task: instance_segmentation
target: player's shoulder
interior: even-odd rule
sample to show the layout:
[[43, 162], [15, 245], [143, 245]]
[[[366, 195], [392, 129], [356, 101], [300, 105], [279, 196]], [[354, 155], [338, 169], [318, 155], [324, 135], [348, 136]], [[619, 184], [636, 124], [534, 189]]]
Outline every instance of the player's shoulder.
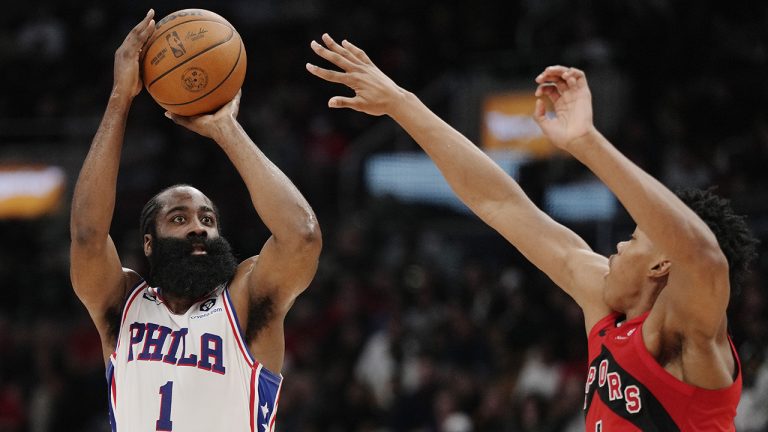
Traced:
[[252, 270], [256, 265], [258, 263], [259, 255], [255, 255], [242, 261], [238, 266], [236, 270], [236, 278], [239, 273], [244, 272], [248, 272]]
[[137, 272], [129, 268], [122, 267], [122, 270], [125, 282], [126, 288], [128, 291], [135, 287], [139, 284], [144, 281], [144, 278]]
[[237, 266], [235, 273], [229, 287], [243, 283], [247, 281], [250, 275], [256, 268], [258, 263], [259, 255], [256, 255], [245, 259]]
[[228, 287], [229, 292], [234, 295], [240, 291], [247, 291], [250, 276], [257, 266], [259, 256], [255, 255], [244, 260], [237, 266], [235, 273], [231, 281], [229, 282]]

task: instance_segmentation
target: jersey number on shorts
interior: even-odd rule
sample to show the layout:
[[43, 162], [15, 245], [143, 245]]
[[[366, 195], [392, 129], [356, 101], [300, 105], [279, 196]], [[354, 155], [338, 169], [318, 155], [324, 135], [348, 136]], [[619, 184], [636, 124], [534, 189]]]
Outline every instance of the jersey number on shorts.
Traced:
[[173, 381], [169, 381], [159, 388], [159, 394], [161, 395], [160, 410], [159, 418], [156, 422], [156, 431], [172, 431], [173, 424], [171, 420], [171, 409], [173, 386]]

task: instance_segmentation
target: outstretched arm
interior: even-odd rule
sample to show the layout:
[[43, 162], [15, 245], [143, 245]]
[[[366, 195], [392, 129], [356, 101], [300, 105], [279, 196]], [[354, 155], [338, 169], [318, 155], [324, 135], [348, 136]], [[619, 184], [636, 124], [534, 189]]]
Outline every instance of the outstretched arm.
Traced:
[[592, 122], [591, 96], [584, 73], [577, 69], [560, 66], [551, 66], [535, 79], [539, 84], [536, 96], [549, 98], [555, 106], [556, 118], [546, 117], [543, 99], [537, 102], [535, 117], [545, 134], [557, 145], [572, 154], [594, 172], [615, 194], [641, 229], [646, 233], [655, 246], [665, 254], [674, 267], [667, 285], [660, 295], [651, 317], [663, 328], [706, 340], [725, 334], [725, 313], [729, 297], [728, 264], [713, 233], [703, 221], [668, 189], [625, 157], [596, 130]]
[[116, 182], [127, 115], [133, 99], [141, 89], [138, 61], [141, 48], [154, 31], [153, 9], [145, 17], [128, 35], [115, 54], [113, 89], [103, 118], [95, 136], [76, 183], [71, 210], [71, 279], [75, 292], [88, 310], [101, 335], [105, 354], [111, 353], [112, 347], [105, 315], [107, 310], [120, 304], [128, 286], [137, 281], [135, 273], [128, 271], [124, 272], [109, 232], [115, 203]]
[[577, 301], [584, 311], [587, 328], [610, 311], [602, 299], [602, 281], [607, 268], [607, 259], [593, 252], [579, 236], [553, 220], [534, 205], [514, 180], [505, 173], [484, 153], [466, 138], [432, 112], [413, 94], [401, 88], [375, 66], [364, 52], [347, 41], [338, 44], [325, 34], [323, 40], [327, 48], [313, 41], [312, 48], [317, 54], [339, 67], [342, 71], [332, 71], [308, 64], [307, 68], [309, 72], [327, 81], [344, 84], [356, 92], [354, 97], [334, 97], [328, 102], [331, 108], [350, 108], [373, 115], [389, 115], [422, 147], [435, 163], [459, 198], [485, 222], [499, 232], [534, 264]]
[[309, 204], [285, 174], [266, 157], [245, 132], [236, 118], [239, 109], [240, 97], [240, 92], [234, 99], [214, 114], [188, 118], [167, 114], [175, 122], [212, 139], [223, 149], [242, 177], [249, 191], [255, 209], [272, 234], [263, 247], [248, 277], [251, 296], [268, 294], [277, 302], [276, 307], [283, 313], [287, 312], [295, 299], [310, 283], [316, 272], [321, 245], [321, 234], [315, 214]]

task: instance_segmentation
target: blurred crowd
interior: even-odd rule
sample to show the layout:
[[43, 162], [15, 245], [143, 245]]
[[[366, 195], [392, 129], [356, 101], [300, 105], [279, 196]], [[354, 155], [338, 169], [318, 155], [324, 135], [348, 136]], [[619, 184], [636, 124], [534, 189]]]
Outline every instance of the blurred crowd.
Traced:
[[[579, 307], [494, 232], [472, 217], [434, 206], [406, 204], [353, 189], [351, 198], [339, 196], [342, 166], [361, 134], [387, 121], [348, 111], [328, 111], [327, 98], [344, 91], [310, 77], [303, 64], [314, 60], [308, 44], [324, 32], [356, 42], [400, 85], [417, 93], [447, 74], [461, 85], [481, 75], [499, 81], [529, 82], [547, 64], [568, 64], [585, 69], [594, 91], [596, 125], [629, 157], [670, 186], [716, 186], [748, 220], [762, 242], [762, 255], [741, 294], [729, 307], [729, 326], [742, 362], [745, 385], [737, 423], [739, 431], [768, 431], [768, 299], [766, 295], [768, 222], [768, 88], [768, 4], [732, 2], [693, 5], [665, 0], [638, 2], [531, 0], [453, 3], [433, 1], [363, 3], [346, 0], [231, 0], [197, 4], [227, 17], [242, 34], [250, 59], [239, 118], [253, 139], [299, 187], [318, 214], [325, 242], [317, 277], [289, 312], [286, 325], [286, 359], [278, 425], [285, 432], [340, 431], [507, 431], [546, 432], [583, 430], [582, 406], [586, 361], [585, 329]], [[68, 209], [65, 204], [59, 212], [38, 220], [0, 221], [0, 432], [108, 431], [106, 380], [99, 339], [91, 320], [72, 292], [68, 274]], [[82, 162], [111, 87], [112, 55], [129, 29], [153, 6], [159, 17], [189, 5], [175, 0], [153, 4], [146, 1], [42, 0], [6, 4], [0, 18], [0, 80], [6, 89], [0, 105], [0, 145], [51, 146]], [[145, 93], [137, 98], [128, 124], [112, 233], [125, 266], [147, 273], [137, 227], [141, 205], [161, 188], [179, 182], [194, 184], [220, 205], [223, 231], [241, 258], [256, 254], [268, 236], [231, 164], [216, 146], [170, 123]], [[583, 178], [585, 170], [568, 159], [539, 162], [521, 181], [533, 196], [550, 182]], [[624, 213], [609, 225], [608, 242], [597, 240], [606, 234], [589, 222], [571, 226], [604, 254], [634, 228]], [[434, 108], [455, 124], [467, 124], [450, 105], [464, 90], [457, 84]], [[416, 150], [416, 145], [400, 137], [372, 151]], [[93, 125], [46, 132], [46, 124]], [[38, 131], [19, 131], [22, 124], [38, 124]], [[78, 166], [66, 166], [72, 186]], [[22, 152], [12, 162], [29, 161]], [[464, 130], [474, 140], [478, 131]]]

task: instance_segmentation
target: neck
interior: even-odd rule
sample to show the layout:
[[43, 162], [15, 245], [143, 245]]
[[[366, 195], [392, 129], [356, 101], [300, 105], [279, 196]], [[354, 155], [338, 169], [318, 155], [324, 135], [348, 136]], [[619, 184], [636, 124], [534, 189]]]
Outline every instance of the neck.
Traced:
[[627, 321], [637, 317], [650, 310], [654, 305], [659, 294], [665, 285], [667, 280], [663, 280], [665, 281], [651, 282], [650, 286], [644, 287], [641, 291], [640, 298], [631, 306], [624, 311]]
[[209, 292], [204, 295], [197, 298], [178, 297], [170, 293], [162, 292], [161, 290], [162, 300], [163, 302], [170, 311], [174, 314], [180, 315], [186, 313], [190, 307], [199, 301], [204, 297], [208, 296], [211, 293]]
[[643, 305], [644, 306], [639, 306], [628, 309], [630, 310], [625, 311], [625, 314], [626, 320], [630, 320], [635, 318], [641, 315], [647, 311], [652, 307]]
[[194, 303], [194, 300], [184, 299], [180, 299], [172, 297], [164, 296], [163, 300], [167, 307], [172, 313], [177, 314], [185, 314]]

